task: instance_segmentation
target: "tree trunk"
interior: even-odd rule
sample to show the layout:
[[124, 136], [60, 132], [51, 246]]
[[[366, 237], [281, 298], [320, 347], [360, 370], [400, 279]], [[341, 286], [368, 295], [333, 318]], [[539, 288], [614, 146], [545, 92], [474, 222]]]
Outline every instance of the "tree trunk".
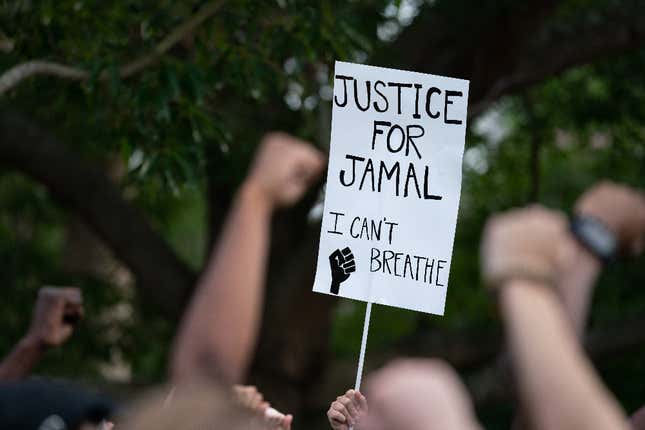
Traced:
[[142, 214], [122, 197], [120, 192], [102, 171], [68, 150], [54, 138], [33, 124], [18, 115], [0, 111], [0, 164], [21, 171], [47, 187], [53, 198], [66, 208], [80, 216], [87, 225], [91, 227], [112, 251], [116, 257], [133, 271], [142, 300], [152, 305], [163, 315], [173, 320], [177, 318], [195, 281], [195, 275], [176, 255], [166, 242], [152, 230]]

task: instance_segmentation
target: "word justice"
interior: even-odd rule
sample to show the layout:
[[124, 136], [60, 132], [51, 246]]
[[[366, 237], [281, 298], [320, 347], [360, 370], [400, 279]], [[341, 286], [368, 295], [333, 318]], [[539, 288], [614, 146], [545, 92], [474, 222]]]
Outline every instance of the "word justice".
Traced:
[[[374, 81], [366, 80], [361, 82], [355, 77], [343, 75], [335, 75], [335, 87], [341, 88], [333, 99], [337, 107], [347, 107], [349, 101], [353, 99], [353, 104], [361, 111], [365, 112], [371, 109], [380, 113], [387, 112], [391, 109], [396, 109], [397, 114], [410, 113], [413, 119], [420, 119], [424, 114], [433, 119], [442, 119], [445, 124], [459, 125], [463, 123], [463, 118], [459, 118], [450, 110], [455, 103], [465, 103], [463, 92], [439, 88], [435, 86], [424, 88], [423, 84], [406, 82], [386, 82], [379, 80]], [[414, 96], [414, 101], [411, 106], [403, 106], [402, 97], [407, 92], [412, 92]]]

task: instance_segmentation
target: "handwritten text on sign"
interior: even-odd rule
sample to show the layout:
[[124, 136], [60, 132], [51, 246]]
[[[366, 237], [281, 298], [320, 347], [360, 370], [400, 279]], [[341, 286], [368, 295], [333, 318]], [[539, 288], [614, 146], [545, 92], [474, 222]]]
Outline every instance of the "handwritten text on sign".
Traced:
[[335, 68], [332, 128], [325, 205], [314, 291], [443, 315], [461, 187], [461, 164], [464, 146], [468, 92], [468, 81], [412, 72], [337, 62]]

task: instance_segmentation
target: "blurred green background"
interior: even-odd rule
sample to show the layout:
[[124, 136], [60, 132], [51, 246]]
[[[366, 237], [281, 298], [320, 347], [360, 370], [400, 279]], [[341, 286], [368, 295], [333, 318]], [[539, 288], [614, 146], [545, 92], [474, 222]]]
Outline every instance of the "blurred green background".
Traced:
[[[181, 1], [14, 0], [0, 3], [0, 244], [0, 326], [0, 354], [7, 353], [28, 327], [32, 305], [40, 285], [78, 285], [83, 289], [88, 316], [68, 345], [49, 354], [36, 373], [83, 381], [126, 399], [165, 378], [168, 353], [183, 303], [204, 265], [231, 200], [262, 134], [280, 128], [327, 149], [329, 137], [333, 60], [346, 60], [471, 79], [471, 94], [461, 203], [445, 317], [438, 317], [379, 306], [373, 310], [366, 366], [368, 371], [399, 355], [440, 356], [454, 364], [464, 377], [475, 400], [479, 417], [487, 428], [507, 428], [515, 403], [498, 357], [503, 348], [499, 321], [492, 301], [478, 278], [478, 244], [484, 221], [490, 213], [534, 201], [569, 212], [578, 194], [602, 177], [645, 188], [645, 3], [636, 0], [494, 1], [457, 0], [351, 1]], [[353, 384], [365, 304], [310, 293], [320, 225], [317, 210], [322, 190], [316, 190], [296, 208], [276, 215], [263, 333], [250, 379], [279, 408], [296, 414], [296, 428], [325, 428], [328, 403]], [[645, 402], [645, 325], [644, 258], [615, 264], [606, 270], [595, 294], [589, 329], [589, 349], [604, 379], [629, 413]], [[27, 61], [48, 61], [69, 67], [68, 74]], [[8, 72], [16, 66], [24, 78], [12, 81]], [[132, 252], [169, 257], [162, 263]], [[128, 236], [128, 226], [141, 227], [142, 235]], [[161, 285], [156, 281], [162, 268], [169, 276]]]

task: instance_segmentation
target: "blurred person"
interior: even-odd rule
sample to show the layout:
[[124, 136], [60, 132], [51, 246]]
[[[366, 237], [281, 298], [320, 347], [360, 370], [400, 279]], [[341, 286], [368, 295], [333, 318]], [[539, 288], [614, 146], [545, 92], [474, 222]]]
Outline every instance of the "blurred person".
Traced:
[[566, 218], [560, 213], [537, 206], [511, 211], [491, 217], [485, 227], [481, 251], [482, 274], [485, 281], [498, 294], [499, 308], [503, 319], [518, 391], [526, 418], [531, 428], [548, 429], [628, 429], [627, 417], [609, 391], [605, 388], [576, 338], [574, 327], [557, 295], [557, 287], [569, 267], [563, 264], [567, 243], [571, 238]]
[[116, 423], [115, 430], [201, 430], [205, 429], [248, 430], [261, 430], [266, 429], [253, 415], [250, 411], [235, 403], [229, 394], [222, 386], [203, 382], [199, 384], [188, 383], [175, 389], [175, 395], [172, 402], [168, 403], [164, 402], [165, 390], [159, 390], [146, 396], [132, 406], [130, 414], [124, 416], [122, 420]]
[[[593, 244], [585, 246], [580, 245], [586, 243], [584, 239], [575, 241], [579, 248], [577, 258], [570, 258], [569, 263], [579, 267], [570, 269], [570, 282], [573, 288], [568, 289], [562, 288], [564, 302], [572, 320], [579, 333], [583, 331], [590, 302], [594, 281], [601, 269], [603, 263], [609, 261], [614, 255], [623, 256], [634, 256], [642, 253], [645, 246], [645, 198], [642, 192], [617, 184], [609, 182], [602, 182], [583, 194], [576, 204], [575, 212], [577, 218], [589, 218], [601, 223], [607, 230], [607, 235], [616, 243], [613, 252], [609, 252], [609, 259], [600, 250], [595, 250]], [[634, 429], [645, 429], [645, 405], [635, 412], [630, 419]]]
[[556, 290], [561, 299], [577, 334], [581, 337], [584, 333], [584, 329], [595, 283], [604, 265], [619, 257], [639, 255], [645, 246], [645, 198], [642, 192], [620, 184], [604, 181], [595, 185], [585, 192], [576, 202], [571, 227], [561, 241], [559, 256], [560, 272]]
[[0, 384], [0, 429], [36, 430], [93, 430], [105, 427], [117, 412], [117, 406], [107, 397], [73, 383], [65, 382], [32, 379], [24, 381], [5, 382]]
[[256, 343], [261, 317], [270, 235], [271, 216], [276, 209], [293, 205], [302, 197], [312, 183], [319, 177], [325, 162], [323, 155], [312, 146], [298, 139], [283, 133], [270, 133], [263, 138], [247, 177], [238, 191], [211, 260], [199, 282], [191, 302], [183, 319], [176, 341], [171, 365], [173, 381], [178, 382], [209, 376], [230, 383], [238, 383], [244, 380]]
[[[590, 305], [596, 281], [603, 267], [618, 257], [634, 256], [642, 252], [645, 232], [645, 199], [640, 191], [615, 183], [604, 181], [591, 187], [580, 196], [576, 202], [570, 228], [563, 234], [558, 251], [558, 264], [559, 270], [555, 291], [564, 307], [564, 311], [579, 339], [583, 338]], [[516, 424], [516, 428], [524, 428], [523, 417]]]
[[31, 324], [26, 334], [0, 364], [0, 381], [14, 381], [22, 379], [30, 374], [31, 370], [38, 364], [47, 350], [60, 346], [70, 338], [76, 325], [83, 316], [83, 304], [81, 291], [77, 288], [66, 288], [44, 287], [39, 290], [33, 313]]
[[[209, 378], [229, 384], [243, 382], [257, 341], [262, 309], [270, 235], [271, 216], [277, 209], [290, 206], [297, 202], [322, 172], [325, 161], [321, 153], [307, 143], [283, 133], [270, 133], [263, 138], [247, 177], [238, 191], [211, 259], [201, 279], [181, 324], [175, 343], [171, 365], [172, 381], [176, 384], [184, 384]], [[290, 429], [294, 417], [271, 408], [255, 388], [237, 385], [233, 389], [235, 396], [249, 411], [261, 413], [263, 423], [273, 428]]]
[[349, 390], [332, 402], [326, 415], [333, 430], [347, 430], [351, 427], [356, 430], [441, 430], [445, 429], [464, 430], [477, 430], [481, 428], [475, 416], [473, 406], [468, 394], [459, 377], [451, 366], [440, 360], [428, 359], [399, 359], [368, 377], [366, 385], [369, 405], [366, 396], [355, 390]]
[[108, 399], [74, 384], [41, 380], [24, 380], [49, 349], [61, 346], [71, 337], [76, 326], [83, 317], [84, 313], [82, 294], [78, 288], [60, 287], [42, 287], [38, 292], [31, 323], [26, 335], [21, 339], [11, 352], [0, 364], [0, 429], [48, 430], [89, 430], [103, 427], [109, 429], [110, 423], [105, 421], [112, 416], [116, 406]]
[[[642, 192], [622, 185], [610, 182], [601, 182], [588, 190], [576, 201], [574, 220], [590, 220], [601, 224], [598, 228], [607, 230], [599, 236], [606, 236], [605, 242], [614, 244], [605, 250], [584, 237], [584, 233], [576, 233], [572, 240], [566, 241], [563, 247], [562, 257], [566, 269], [558, 288], [567, 312], [578, 334], [582, 337], [592, 296], [593, 287], [603, 265], [609, 262], [616, 256], [635, 256], [642, 253], [645, 246], [645, 198]], [[637, 410], [631, 417], [631, 424], [636, 429], [645, 430], [645, 406]]]
[[286, 428], [281, 421], [267, 419], [264, 413], [260, 413], [264, 402], [260, 394], [252, 387], [235, 386], [236, 396], [231, 396], [229, 391], [219, 383], [207, 380], [199, 382], [192, 381], [173, 388], [174, 395], [171, 402], [165, 402], [166, 393], [164, 389], [157, 390], [133, 405], [129, 413], [124, 415], [114, 428], [118, 430], [194, 430], [211, 429], [234, 430], [276, 430]]
[[373, 430], [441, 430], [445, 429], [458, 430], [477, 430], [481, 429], [474, 412], [473, 406], [465, 387], [452, 367], [443, 361], [434, 359], [401, 359], [393, 362], [369, 377], [366, 384], [366, 396], [369, 401], [369, 412], [360, 429]]

